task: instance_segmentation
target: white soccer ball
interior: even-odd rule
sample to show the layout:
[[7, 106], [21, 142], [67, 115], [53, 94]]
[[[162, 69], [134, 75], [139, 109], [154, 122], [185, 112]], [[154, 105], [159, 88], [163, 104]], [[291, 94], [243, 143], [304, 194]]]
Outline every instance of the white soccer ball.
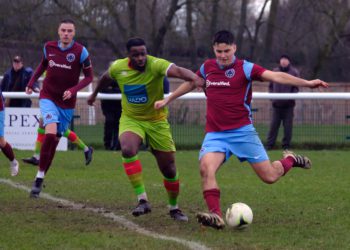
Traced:
[[235, 203], [233, 204], [227, 209], [226, 214], [226, 221], [229, 227], [232, 227], [237, 229], [241, 229], [245, 228], [250, 224], [252, 223], [253, 219], [253, 213], [250, 207], [244, 203], [238, 202], [240, 203]]

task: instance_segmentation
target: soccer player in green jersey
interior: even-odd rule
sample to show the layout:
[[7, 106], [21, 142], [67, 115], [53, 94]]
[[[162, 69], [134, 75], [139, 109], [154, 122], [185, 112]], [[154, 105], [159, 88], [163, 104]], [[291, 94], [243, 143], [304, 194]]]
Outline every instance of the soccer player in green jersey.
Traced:
[[155, 101], [163, 98], [163, 81], [164, 77], [176, 77], [188, 81], [193, 81], [197, 84], [200, 78], [190, 70], [180, 67], [166, 60], [148, 55], [146, 45], [143, 39], [139, 38], [130, 38], [126, 45], [128, 57], [121, 59], [115, 61], [99, 80], [96, 88], [88, 100], [89, 105], [93, 104], [100, 89], [109, 84], [112, 79], [118, 82], [122, 95], [122, 114], [120, 119], [119, 136], [121, 148], [123, 164], [126, 173], [133, 187], [138, 199], [138, 204], [132, 212], [133, 216], [138, 216], [151, 212], [151, 208], [149, 203], [142, 176], [142, 166], [138, 156], [138, 149], [143, 140], [147, 137], [151, 150], [157, 161], [160, 170], [164, 177], [164, 186], [168, 194], [169, 210], [169, 215], [174, 219], [180, 221], [188, 221], [188, 217], [179, 209], [177, 200], [179, 193], [179, 176], [176, 170], [175, 159], [175, 147], [167, 118], [168, 110], [165, 108], [157, 110], [153, 108]]

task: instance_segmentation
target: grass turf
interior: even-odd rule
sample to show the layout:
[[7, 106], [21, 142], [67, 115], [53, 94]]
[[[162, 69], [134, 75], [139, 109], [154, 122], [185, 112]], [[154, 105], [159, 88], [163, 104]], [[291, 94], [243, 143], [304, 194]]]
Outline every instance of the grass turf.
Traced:
[[[45, 180], [45, 187], [43, 191], [55, 196], [96, 207], [102, 207], [126, 218], [152, 231], [167, 235], [195, 241], [215, 249], [350, 249], [350, 240], [348, 236], [350, 229], [350, 219], [348, 215], [350, 208], [350, 203], [348, 199], [350, 169], [347, 164], [350, 160], [350, 154], [346, 151], [301, 151], [313, 160], [313, 168], [309, 170], [294, 169], [273, 186], [262, 183], [246, 163], [242, 164], [233, 158], [220, 169], [217, 176], [221, 191], [221, 205], [224, 211], [232, 202], [245, 202], [252, 208], [254, 215], [253, 224], [245, 230], [239, 231], [227, 228], [221, 231], [200, 227], [195, 220], [195, 212], [207, 210], [202, 197], [198, 170], [197, 151], [179, 151], [176, 156], [181, 182], [180, 206], [190, 219], [190, 223], [176, 223], [168, 216], [166, 195], [162, 182], [162, 177], [151, 154], [147, 152], [140, 152], [140, 158], [143, 165], [145, 185], [153, 209], [151, 214], [137, 218], [131, 216], [130, 211], [136, 204], [135, 196], [122, 168], [120, 152], [96, 151], [91, 165], [85, 168], [83, 152], [77, 151], [58, 152], [51, 168]], [[34, 200], [28, 198], [28, 193], [0, 183], [0, 249], [36, 249], [40, 247], [46, 249], [123, 249], [127, 248], [148, 249], [183, 249], [184, 246], [173, 242], [158, 240], [140, 235], [96, 214], [85, 211], [74, 211], [44, 199]], [[20, 175], [16, 177], [9, 177], [8, 161], [1, 155], [0, 160], [0, 178], [7, 178], [30, 187], [36, 173], [36, 168], [22, 163]], [[17, 158], [27, 157], [31, 153], [27, 151], [16, 151]], [[281, 155], [281, 151], [270, 151], [271, 159], [278, 159]]]

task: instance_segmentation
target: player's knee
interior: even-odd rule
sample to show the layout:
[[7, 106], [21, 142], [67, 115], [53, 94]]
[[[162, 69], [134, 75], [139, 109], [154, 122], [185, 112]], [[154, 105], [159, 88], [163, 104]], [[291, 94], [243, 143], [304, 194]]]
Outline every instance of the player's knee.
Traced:
[[267, 176], [260, 176], [260, 177], [263, 182], [267, 184], [272, 184], [274, 183], [279, 179], [274, 176], [270, 175], [265, 175]]
[[130, 158], [136, 155], [137, 153], [137, 149], [136, 149], [129, 145], [122, 145], [121, 149], [122, 153], [122, 156], [126, 158]]

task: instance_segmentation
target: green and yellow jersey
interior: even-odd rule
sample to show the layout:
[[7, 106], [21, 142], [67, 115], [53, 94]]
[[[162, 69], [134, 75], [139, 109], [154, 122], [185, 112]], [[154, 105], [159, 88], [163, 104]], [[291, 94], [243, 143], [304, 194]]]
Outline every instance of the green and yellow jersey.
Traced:
[[145, 71], [141, 72], [130, 67], [129, 64], [129, 58], [119, 59], [113, 62], [109, 69], [109, 74], [111, 78], [118, 82], [122, 95], [122, 114], [138, 120], [158, 121], [166, 118], [168, 113], [167, 107], [159, 110], [154, 109], [154, 105], [155, 101], [163, 99], [164, 92], [163, 85], [164, 78], [172, 63], [166, 60], [147, 55], [147, 59]]

